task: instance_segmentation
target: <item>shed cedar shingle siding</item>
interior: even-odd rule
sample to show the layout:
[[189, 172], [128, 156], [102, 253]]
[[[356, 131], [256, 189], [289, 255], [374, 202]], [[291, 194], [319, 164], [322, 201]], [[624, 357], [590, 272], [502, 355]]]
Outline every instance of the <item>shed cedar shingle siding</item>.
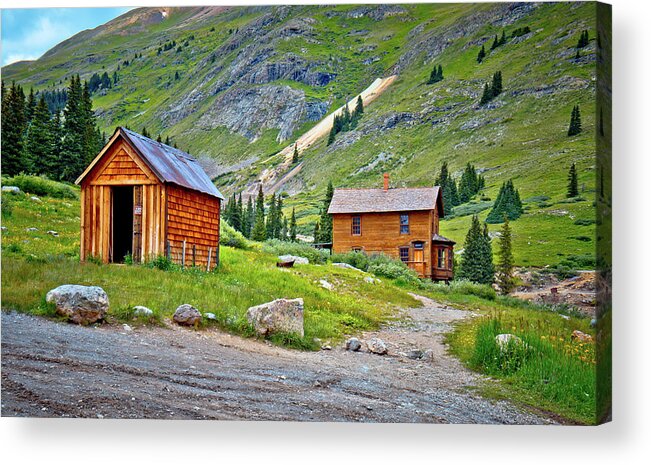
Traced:
[[[438, 186], [426, 188], [388, 188], [388, 177], [385, 177], [385, 189], [335, 189], [328, 211], [333, 217], [333, 253], [346, 253], [352, 250], [360, 250], [368, 254], [382, 253], [397, 259], [402, 259], [422, 277], [440, 280], [450, 280], [453, 276], [453, 270], [449, 267], [447, 257], [451, 255], [454, 242], [439, 235], [439, 217], [443, 215], [442, 193]], [[438, 268], [439, 254], [446, 257], [444, 266]], [[353, 223], [359, 224], [358, 230], [353, 231]]]
[[[118, 230], [113, 215], [116, 210], [120, 215], [131, 214], [133, 230], [133, 241], [130, 248], [134, 261], [143, 261], [156, 256], [168, 254], [167, 245], [171, 246], [170, 257], [176, 264], [182, 261], [183, 240], [186, 242], [186, 264], [214, 268], [218, 259], [220, 208], [223, 197], [194, 158], [181, 151], [119, 127], [104, 148], [77, 180], [81, 187], [81, 260], [92, 256], [101, 258], [103, 262], [119, 261], [124, 257], [114, 256], [114, 239], [123, 232]], [[133, 205], [114, 205], [116, 190], [130, 185], [133, 190]]]

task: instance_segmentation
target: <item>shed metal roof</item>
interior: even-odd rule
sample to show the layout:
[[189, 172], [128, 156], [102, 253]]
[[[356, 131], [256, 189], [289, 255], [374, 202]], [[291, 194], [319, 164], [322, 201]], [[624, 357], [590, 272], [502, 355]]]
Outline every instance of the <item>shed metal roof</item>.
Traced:
[[[171, 183], [210, 195], [223, 200], [223, 196], [212, 182], [196, 159], [181, 150], [174, 148], [146, 137], [122, 127], [116, 129], [129, 144], [133, 147], [143, 160], [162, 182]], [[88, 174], [103, 154], [104, 149], [79, 178], [77, 184]]]
[[439, 215], [443, 216], [442, 200], [439, 186], [421, 188], [395, 188], [386, 190], [382, 189], [335, 189], [328, 211], [329, 214], [355, 213], [372, 213], [427, 210], [432, 210], [439, 206]]

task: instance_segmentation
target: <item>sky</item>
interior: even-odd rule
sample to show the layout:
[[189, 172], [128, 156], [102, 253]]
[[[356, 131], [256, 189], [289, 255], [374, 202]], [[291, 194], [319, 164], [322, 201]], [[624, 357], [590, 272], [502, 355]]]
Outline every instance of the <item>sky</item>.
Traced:
[[114, 8], [103, 7], [105, 8], [41, 8], [19, 9], [1, 9], [1, 29], [2, 66], [21, 60], [33, 60], [38, 58], [55, 45], [75, 34], [83, 30], [96, 27], [124, 13], [130, 9], [126, 7]]

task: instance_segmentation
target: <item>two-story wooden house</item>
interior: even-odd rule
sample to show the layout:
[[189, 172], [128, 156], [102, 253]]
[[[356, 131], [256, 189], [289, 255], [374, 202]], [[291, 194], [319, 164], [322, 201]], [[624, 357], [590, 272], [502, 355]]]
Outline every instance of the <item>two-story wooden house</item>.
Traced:
[[389, 188], [389, 175], [384, 174], [384, 189], [335, 189], [328, 212], [333, 218], [333, 253], [342, 253], [360, 251], [368, 254], [381, 253], [401, 260], [418, 273], [420, 277], [446, 281], [453, 279], [453, 247], [456, 242], [439, 235], [439, 218], [443, 216], [443, 207], [441, 190], [438, 186], [423, 188]]

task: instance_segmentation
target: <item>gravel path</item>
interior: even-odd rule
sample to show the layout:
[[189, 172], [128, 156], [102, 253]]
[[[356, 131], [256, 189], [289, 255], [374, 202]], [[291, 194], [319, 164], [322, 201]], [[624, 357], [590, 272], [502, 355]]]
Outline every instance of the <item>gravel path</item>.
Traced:
[[[96, 328], [66, 324], [14, 312], [2, 312], [2, 416], [202, 419], [387, 422], [539, 424], [552, 421], [520, 410], [508, 402], [487, 400], [471, 392], [481, 379], [446, 353], [442, 338], [452, 322], [470, 316], [468, 312], [441, 306], [430, 300], [418, 296], [426, 306], [405, 310], [404, 319], [375, 332], [364, 334], [360, 338], [381, 337], [389, 347], [389, 356], [379, 356], [364, 352], [353, 353], [336, 346], [331, 351], [301, 352], [279, 348], [256, 340], [244, 339], [215, 330], [194, 331], [177, 327], [145, 327], [127, 331], [120, 325], [102, 325]], [[432, 349], [433, 360], [413, 360], [400, 354], [415, 349]]]

